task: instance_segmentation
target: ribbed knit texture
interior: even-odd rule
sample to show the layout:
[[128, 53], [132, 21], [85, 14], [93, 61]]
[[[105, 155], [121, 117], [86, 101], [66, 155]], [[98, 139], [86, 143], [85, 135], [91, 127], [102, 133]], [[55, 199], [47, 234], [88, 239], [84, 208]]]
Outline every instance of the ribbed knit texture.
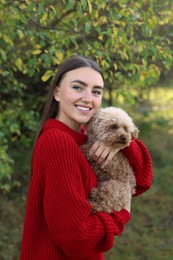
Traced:
[[[63, 260], [67, 259], [84, 260], [104, 260], [103, 253], [113, 247], [115, 235], [120, 235], [130, 218], [129, 212], [124, 209], [119, 212], [115, 212], [108, 214], [101, 212], [91, 215], [91, 207], [87, 199], [92, 188], [97, 185], [97, 180], [93, 171], [80, 150], [79, 145], [85, 143], [87, 139], [86, 135], [74, 131], [62, 123], [54, 119], [49, 119], [45, 125], [42, 133], [36, 143], [34, 150], [32, 164], [32, 176], [28, 196], [21, 250], [20, 260]], [[139, 186], [140, 192], [142, 192], [142, 187], [149, 188], [149, 180], [151, 180], [151, 169], [146, 172], [144, 177], [142, 171], [138, 172], [138, 169], [142, 170], [143, 164], [140, 165], [143, 154], [145, 155], [146, 151], [140, 150], [144, 148], [139, 146], [141, 157], [136, 166], [136, 160], [132, 157], [136, 156], [136, 152], [130, 146], [125, 153], [130, 159], [132, 165], [137, 168], [135, 172]]]
[[150, 154], [148, 150], [144, 144], [138, 139], [136, 139], [131, 142], [130, 146], [122, 150], [123, 153], [127, 158], [132, 168], [133, 168], [136, 179], [137, 185], [136, 194], [135, 192], [134, 196], [137, 196], [149, 189], [151, 185], [153, 179], [152, 168], [152, 162]]

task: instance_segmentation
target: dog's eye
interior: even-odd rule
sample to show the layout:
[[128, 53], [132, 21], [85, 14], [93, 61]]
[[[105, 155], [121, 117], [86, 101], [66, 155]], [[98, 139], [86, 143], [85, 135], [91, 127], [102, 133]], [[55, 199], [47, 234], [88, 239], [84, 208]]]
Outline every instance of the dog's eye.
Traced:
[[113, 130], [116, 130], [118, 128], [116, 124], [114, 124], [109, 127]]
[[126, 126], [124, 126], [124, 129], [127, 133], [128, 130]]

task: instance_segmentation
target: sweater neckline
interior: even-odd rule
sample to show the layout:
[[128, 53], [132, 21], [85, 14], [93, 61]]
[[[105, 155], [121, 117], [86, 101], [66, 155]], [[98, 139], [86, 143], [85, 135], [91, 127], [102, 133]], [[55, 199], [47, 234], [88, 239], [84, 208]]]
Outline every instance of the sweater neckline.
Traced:
[[82, 126], [81, 131], [82, 132], [77, 132], [72, 129], [66, 125], [62, 122], [56, 119], [48, 119], [45, 123], [43, 128], [43, 132], [48, 129], [52, 128], [60, 130], [69, 134], [73, 137], [77, 144], [80, 145], [84, 144], [87, 140], [87, 135], [84, 134], [85, 128], [85, 126]]

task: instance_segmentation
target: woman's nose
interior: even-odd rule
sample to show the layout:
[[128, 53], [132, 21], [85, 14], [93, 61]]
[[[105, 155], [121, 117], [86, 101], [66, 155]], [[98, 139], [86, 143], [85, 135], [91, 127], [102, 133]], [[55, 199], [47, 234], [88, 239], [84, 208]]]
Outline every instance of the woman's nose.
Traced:
[[87, 90], [84, 94], [83, 92], [82, 100], [85, 102], [91, 102], [92, 100], [92, 93], [88, 91]]

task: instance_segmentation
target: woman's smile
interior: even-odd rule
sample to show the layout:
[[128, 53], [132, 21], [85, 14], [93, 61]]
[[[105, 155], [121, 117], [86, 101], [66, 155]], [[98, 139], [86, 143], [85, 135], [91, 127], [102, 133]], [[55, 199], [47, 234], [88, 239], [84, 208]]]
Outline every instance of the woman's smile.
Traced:
[[91, 111], [92, 108], [90, 107], [88, 107], [80, 105], [75, 105], [75, 107], [82, 111], [87, 112]]

